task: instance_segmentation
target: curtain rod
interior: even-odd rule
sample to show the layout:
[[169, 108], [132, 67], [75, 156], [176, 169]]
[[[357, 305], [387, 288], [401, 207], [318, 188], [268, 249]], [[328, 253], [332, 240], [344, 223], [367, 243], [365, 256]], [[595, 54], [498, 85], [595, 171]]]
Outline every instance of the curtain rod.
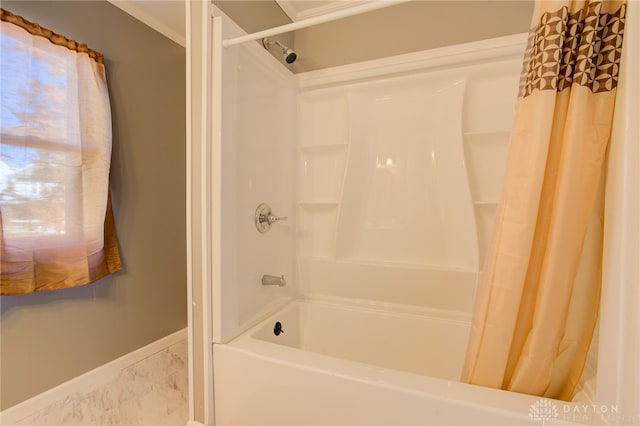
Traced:
[[321, 15], [283, 25], [265, 30], [230, 39], [226, 39], [221, 42], [224, 47], [228, 47], [250, 41], [308, 27], [319, 24], [384, 8], [404, 3], [412, 0], [374, 0], [370, 2]]

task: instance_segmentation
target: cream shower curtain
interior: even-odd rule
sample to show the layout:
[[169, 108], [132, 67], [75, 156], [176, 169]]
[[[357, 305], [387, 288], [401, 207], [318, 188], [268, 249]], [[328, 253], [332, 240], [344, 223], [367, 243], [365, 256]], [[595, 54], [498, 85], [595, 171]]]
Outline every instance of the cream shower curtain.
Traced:
[[512, 133], [511, 148], [502, 200], [479, 286], [462, 381], [496, 388], [566, 400], [570, 399], [581, 376], [598, 314], [602, 236], [600, 188], [607, 146], [610, 136], [617, 83], [626, 5], [624, 1], [539, 1], [536, 5], [523, 71], [517, 115]]

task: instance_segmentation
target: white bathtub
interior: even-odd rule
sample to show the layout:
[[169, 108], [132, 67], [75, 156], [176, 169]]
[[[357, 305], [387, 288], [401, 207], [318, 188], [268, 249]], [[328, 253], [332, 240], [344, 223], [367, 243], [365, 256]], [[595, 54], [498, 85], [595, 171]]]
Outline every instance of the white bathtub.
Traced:
[[[457, 382], [463, 360], [469, 325], [468, 315], [451, 312], [323, 299], [295, 301], [229, 343], [214, 345], [215, 413], [216, 425], [338, 425], [412, 424], [429, 425], [542, 425], [541, 419], [530, 416], [533, 405], [540, 404], [540, 398], [465, 384]], [[565, 420], [574, 417], [571, 404], [547, 400], [554, 408], [553, 425], [574, 424]], [[278, 320], [285, 332], [275, 337], [274, 326]]]

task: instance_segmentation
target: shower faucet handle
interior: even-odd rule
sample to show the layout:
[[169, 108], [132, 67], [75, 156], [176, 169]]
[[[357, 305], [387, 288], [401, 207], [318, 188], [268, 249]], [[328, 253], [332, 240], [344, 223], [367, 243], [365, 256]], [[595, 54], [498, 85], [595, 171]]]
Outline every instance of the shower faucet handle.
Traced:
[[261, 203], [257, 208], [255, 214], [255, 225], [257, 229], [260, 233], [264, 233], [270, 230], [272, 224], [278, 221], [285, 221], [289, 219], [286, 217], [279, 217], [273, 214], [270, 206], [265, 203]]
[[286, 221], [289, 219], [286, 217], [279, 217], [272, 214], [269, 214], [264, 220], [271, 224], [277, 221]]

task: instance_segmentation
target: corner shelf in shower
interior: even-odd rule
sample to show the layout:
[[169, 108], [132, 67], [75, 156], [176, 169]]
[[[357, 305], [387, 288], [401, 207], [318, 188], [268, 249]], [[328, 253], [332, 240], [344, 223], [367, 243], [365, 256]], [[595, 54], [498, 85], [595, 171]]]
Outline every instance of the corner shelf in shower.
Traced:
[[311, 208], [316, 207], [337, 207], [339, 203], [337, 200], [307, 200], [303, 201], [298, 201], [296, 204], [302, 207], [307, 207]]
[[321, 199], [315, 200], [306, 200], [296, 202], [297, 208], [297, 245], [298, 256], [305, 256], [322, 259], [332, 259], [335, 255], [335, 232], [337, 217], [339, 203], [335, 200]]
[[489, 130], [463, 132], [464, 147], [467, 171], [469, 180], [469, 185], [472, 197], [478, 238], [479, 256], [479, 263], [483, 264], [492, 231], [499, 202], [505, 173], [511, 132], [507, 129], [493, 129]]
[[497, 204], [506, 170], [510, 132], [501, 130], [494, 131], [470, 132], [464, 132], [464, 147], [469, 184], [475, 205], [490, 204]]
[[299, 221], [297, 225], [298, 245], [298, 254], [325, 259], [333, 259], [335, 255], [335, 231], [340, 203], [341, 189], [345, 171], [349, 143], [336, 143], [305, 145], [298, 146], [297, 172], [298, 198], [296, 203]]
[[302, 145], [298, 147], [299, 151], [297, 158], [297, 183], [298, 205], [304, 208], [309, 212], [325, 210], [329, 208], [336, 209], [339, 203], [346, 164], [348, 149], [348, 143], [333, 143], [329, 144]]
[[467, 131], [463, 132], [463, 137], [473, 139], [477, 142], [488, 141], [494, 141], [496, 137], [501, 138], [507, 137], [507, 142], [510, 135], [511, 130], [507, 129], [505, 130], [499, 130], [477, 131]]
[[314, 145], [299, 145], [298, 148], [300, 151], [306, 154], [329, 154], [334, 153], [338, 154], [344, 152], [348, 146], [348, 142], [343, 142], [341, 143], [320, 144]]

